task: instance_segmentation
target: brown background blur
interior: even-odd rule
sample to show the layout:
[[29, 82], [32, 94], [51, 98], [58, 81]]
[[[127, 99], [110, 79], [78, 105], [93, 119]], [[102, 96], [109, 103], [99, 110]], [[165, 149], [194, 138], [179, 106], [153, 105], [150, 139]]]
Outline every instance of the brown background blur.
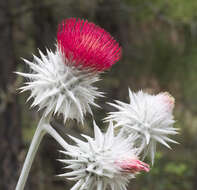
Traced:
[[[23, 78], [15, 76], [14, 71], [29, 71], [20, 57], [32, 60], [32, 53], [38, 55], [38, 48], [45, 52], [45, 48], [55, 49], [57, 25], [64, 19], [70, 17], [76, 17], [85, 18], [96, 23], [111, 33], [120, 43], [123, 49], [123, 57], [111, 70], [101, 75], [103, 80], [97, 83], [101, 91], [106, 92], [106, 98], [99, 99], [98, 104], [102, 106], [102, 110], [94, 109], [94, 118], [101, 128], [105, 126], [102, 121], [108, 111], [114, 111], [104, 102], [111, 102], [116, 99], [128, 102], [128, 87], [135, 91], [142, 89], [151, 93], [157, 93], [161, 91], [169, 91], [176, 99], [175, 114], [176, 122], [175, 126], [181, 129], [180, 134], [175, 138], [181, 145], [172, 145], [173, 150], [171, 151], [159, 146], [154, 167], [148, 174], [141, 174], [131, 181], [128, 190], [195, 190], [197, 183], [197, 65], [197, 1], [173, 0], [55, 0], [0, 0], [0, 190], [14, 190], [27, 151], [40, 116], [35, 109], [29, 109], [30, 103], [24, 104], [29, 93], [20, 94], [15, 90], [24, 84]], [[41, 144], [25, 188], [27, 190], [69, 190], [72, 184], [68, 181], [62, 181], [54, 175], [63, 172], [61, 164], [55, 160], [62, 156], [57, 151], [61, 148], [51, 137], [46, 136]], [[92, 134], [92, 118], [88, 115], [85, 125], [81, 126], [74, 121], [69, 121], [64, 127], [60, 117], [53, 121], [54, 126], [66, 139], [66, 132], [77, 136], [81, 133]]]

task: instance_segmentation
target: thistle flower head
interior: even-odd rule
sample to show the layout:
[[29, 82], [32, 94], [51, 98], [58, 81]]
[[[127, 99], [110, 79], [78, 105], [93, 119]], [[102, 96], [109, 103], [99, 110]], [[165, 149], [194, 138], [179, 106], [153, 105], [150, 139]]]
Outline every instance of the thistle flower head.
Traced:
[[138, 140], [136, 140], [136, 145], [140, 151], [144, 151], [144, 157], [148, 153], [150, 154], [153, 164], [156, 147], [156, 141], [164, 145], [169, 148], [170, 148], [167, 142], [177, 143], [168, 137], [168, 135], [172, 135], [177, 134], [177, 129], [173, 127], [174, 121], [172, 113], [174, 105], [174, 98], [168, 93], [160, 93], [156, 95], [150, 95], [141, 91], [136, 93], [132, 93], [129, 88], [129, 93], [130, 103], [128, 104], [120, 101], [116, 101], [116, 104], [112, 103], [109, 104], [118, 109], [118, 111], [109, 113], [109, 116], [105, 119], [108, 121], [115, 121], [116, 123], [115, 127], [121, 127], [121, 131], [122, 129], [126, 135], [134, 134], [134, 135], [138, 136]]
[[109, 188], [119, 190], [125, 190], [129, 180], [130, 179], [135, 177], [135, 174], [141, 171], [149, 172], [149, 166], [143, 162], [139, 161], [137, 155], [136, 156], [137, 149], [133, 148], [132, 144], [132, 140], [129, 138], [123, 139], [120, 135], [114, 136], [113, 128], [113, 124], [111, 122], [106, 133], [104, 135], [94, 122], [94, 139], [88, 136], [82, 135], [88, 142], [85, 142], [73, 137], [69, 137], [76, 142], [77, 146], [69, 145], [68, 146], [65, 151], [62, 151], [63, 154], [70, 157], [70, 159], [61, 159], [60, 161], [68, 165], [68, 166], [64, 168], [73, 170], [73, 171], [59, 175], [59, 176], [67, 178], [71, 180], [78, 181], [72, 188], [74, 190], [82, 189], [95, 190], [93, 189], [101, 190], [105, 190]]
[[70, 18], [63, 21], [59, 26], [57, 36], [58, 44], [60, 48], [70, 63], [74, 64], [74, 65], [79, 67], [86, 68], [97, 71], [103, 71], [110, 68], [113, 64], [119, 60], [121, 56], [121, 49], [119, 45], [113, 38], [110, 34], [103, 29], [93, 23], [86, 21], [88, 20], [83, 20], [74, 18]]
[[41, 109], [45, 109], [44, 115], [45, 117], [52, 113], [55, 114], [63, 114], [64, 120], [65, 122], [67, 118], [76, 119], [82, 123], [85, 112], [93, 113], [91, 111], [90, 105], [98, 106], [94, 102], [95, 98], [102, 96], [102, 93], [97, 91], [96, 87], [92, 86], [93, 83], [99, 80], [98, 74], [93, 74], [85, 70], [80, 70], [73, 66], [66, 64], [68, 61], [57, 47], [57, 51], [54, 53], [47, 50], [47, 53], [46, 57], [40, 50], [41, 59], [35, 56], [33, 61], [24, 60], [27, 65], [29, 66], [32, 71], [31, 73], [24, 73], [18, 72], [16, 73], [29, 79], [29, 82], [26, 82], [24, 87], [21, 87], [21, 90], [24, 91], [30, 90], [31, 94], [28, 100], [32, 98], [34, 99], [32, 106], [37, 106]]
[[74, 118], [83, 123], [83, 118], [86, 112], [92, 113], [91, 110], [90, 105], [98, 106], [94, 103], [95, 97], [101, 97], [102, 93], [97, 91], [97, 88], [92, 86], [93, 83], [99, 80], [98, 73], [109, 68], [117, 61], [118, 61], [121, 55], [121, 49], [116, 41], [103, 29], [88, 21], [71, 18], [62, 22], [59, 26], [57, 37], [58, 44], [55, 54], [47, 50], [47, 54], [45, 57], [40, 51], [41, 58], [34, 56], [34, 60], [32, 62], [24, 60], [29, 66], [33, 72], [28, 74], [19, 72], [16, 73], [23, 76], [31, 80], [20, 90], [24, 91], [31, 90], [31, 95], [28, 100], [34, 98], [33, 106], [39, 106], [39, 110], [45, 108], [44, 116], [47, 116], [52, 113], [54, 114], [58, 114], [62, 113], [64, 117], [64, 122], [68, 118]]

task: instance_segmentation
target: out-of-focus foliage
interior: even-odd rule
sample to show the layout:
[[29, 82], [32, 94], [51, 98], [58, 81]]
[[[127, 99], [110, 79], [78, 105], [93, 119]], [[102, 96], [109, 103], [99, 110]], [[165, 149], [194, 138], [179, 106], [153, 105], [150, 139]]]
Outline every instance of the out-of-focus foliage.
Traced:
[[[149, 174], [141, 174], [132, 181], [128, 189], [133, 190], [196, 190], [197, 160], [197, 78], [197, 1], [193, 0], [92, 0], [46, 0], [42, 1], [36, 0], [21, 0], [21, 7], [13, 8], [12, 12], [15, 25], [13, 33], [15, 41], [15, 49], [16, 57], [23, 57], [31, 59], [31, 53], [38, 53], [37, 48], [43, 49], [46, 47], [53, 49], [55, 48], [56, 32], [58, 22], [68, 17], [80, 17], [85, 18], [98, 24], [110, 32], [121, 44], [123, 48], [123, 55], [122, 60], [118, 63], [109, 71], [102, 75], [103, 80], [98, 83], [99, 88], [106, 93], [106, 98], [98, 100], [98, 102], [104, 110], [94, 110], [95, 115], [94, 118], [100, 125], [104, 125], [102, 119], [108, 111], [112, 111], [112, 108], [104, 103], [118, 99], [128, 102], [128, 86], [133, 90], [144, 89], [149, 92], [156, 93], [160, 91], [169, 91], [176, 99], [175, 116], [177, 121], [176, 127], [180, 128], [180, 133], [176, 140], [181, 143], [178, 145], [172, 145], [172, 151], [166, 150], [158, 147], [157, 159]], [[59, 190], [64, 189], [68, 189], [68, 182], [63, 183], [53, 177], [56, 174], [60, 173], [60, 166], [55, 160], [59, 155], [55, 149], [57, 145], [51, 145], [55, 142], [50, 139], [41, 147], [41, 156], [40, 160], [35, 168], [32, 172], [32, 189], [54, 189]], [[36, 119], [35, 112], [27, 112], [28, 106], [24, 106], [25, 98], [23, 94], [20, 99], [20, 103], [23, 108], [22, 118], [24, 140], [28, 144], [35, 128]], [[74, 134], [85, 131], [90, 133], [91, 129], [91, 117], [89, 116], [85, 127], [79, 126], [75, 122], [68, 123], [68, 129]], [[18, 68], [20, 70], [26, 69], [22, 61]]]

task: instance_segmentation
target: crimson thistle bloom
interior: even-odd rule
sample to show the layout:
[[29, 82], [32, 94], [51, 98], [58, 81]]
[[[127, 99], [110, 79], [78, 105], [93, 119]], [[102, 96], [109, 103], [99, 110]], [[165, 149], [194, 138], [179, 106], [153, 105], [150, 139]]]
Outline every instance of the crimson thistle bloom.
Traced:
[[32, 106], [37, 106], [41, 109], [45, 109], [44, 116], [45, 117], [52, 114], [63, 114], [65, 122], [69, 118], [78, 120], [78, 121], [83, 123], [84, 116], [87, 112], [92, 114], [90, 105], [99, 106], [94, 103], [96, 97], [102, 97], [102, 93], [95, 87], [92, 84], [99, 80], [99, 73], [111, 67], [114, 63], [120, 59], [121, 53], [121, 49], [116, 41], [105, 30], [90, 22], [80, 19], [70, 18], [62, 22], [59, 26], [57, 34], [57, 43], [58, 41], [57, 49], [55, 53], [47, 50], [47, 54], [46, 56], [40, 51], [41, 58], [34, 56], [34, 60], [32, 62], [24, 60], [32, 70], [32, 73], [25, 73], [17, 72], [17, 74], [24, 76], [30, 80], [25, 86], [20, 89], [23, 91], [31, 90], [31, 94], [28, 100], [34, 98]]

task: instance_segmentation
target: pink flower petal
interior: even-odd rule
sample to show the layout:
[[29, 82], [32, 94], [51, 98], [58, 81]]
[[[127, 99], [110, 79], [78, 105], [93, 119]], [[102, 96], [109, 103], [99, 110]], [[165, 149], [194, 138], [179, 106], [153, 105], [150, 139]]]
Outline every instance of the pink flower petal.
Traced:
[[117, 162], [117, 165], [126, 172], [136, 173], [142, 171], [149, 172], [150, 168], [149, 165], [137, 159], [131, 159], [129, 160], [124, 160]]

